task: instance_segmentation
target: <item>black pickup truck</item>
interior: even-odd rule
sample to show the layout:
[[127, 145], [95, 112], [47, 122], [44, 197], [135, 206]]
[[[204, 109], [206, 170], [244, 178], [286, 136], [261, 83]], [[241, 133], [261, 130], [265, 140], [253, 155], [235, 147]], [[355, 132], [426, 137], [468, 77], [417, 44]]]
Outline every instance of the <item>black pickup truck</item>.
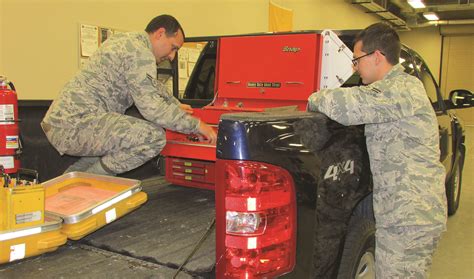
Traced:
[[[169, 278], [182, 269], [180, 277], [227, 278], [374, 278], [374, 242], [375, 230], [372, 203], [372, 182], [362, 126], [343, 126], [318, 113], [273, 110], [266, 112], [224, 114], [220, 120], [216, 156], [216, 192], [170, 185], [162, 180], [145, 180], [144, 190], [149, 194], [149, 201], [142, 208], [77, 242], [73, 242], [53, 253], [15, 263], [0, 266], [0, 276], [39, 276], [139, 278]], [[464, 89], [451, 92], [449, 100], [444, 100], [437, 84], [423, 59], [413, 50], [403, 46], [400, 62], [407, 72], [417, 77], [423, 82], [438, 117], [440, 133], [441, 160], [447, 170], [446, 189], [448, 200], [449, 214], [454, 214], [458, 208], [465, 151], [463, 128], [454, 113], [454, 109], [474, 107], [472, 94]], [[60, 174], [74, 158], [66, 157], [59, 158], [38, 129], [38, 124], [47, 107], [27, 103], [20, 107], [20, 114], [26, 120], [21, 128], [24, 135], [24, 166], [37, 169], [49, 178]], [[211, 43], [203, 50], [191, 76], [181, 101], [197, 107], [209, 103], [213, 96], [213, 66], [216, 60], [217, 38], [207, 38]], [[138, 170], [123, 176], [143, 178], [158, 174], [153, 161]], [[171, 69], [159, 69], [159, 75], [172, 74], [174, 93], [179, 96], [177, 63], [173, 63]], [[360, 84], [360, 78], [355, 74], [342, 86], [353, 86]], [[352, 45], [353, 33], [339, 36], [348, 46]], [[193, 38], [187, 40], [197, 42], [204, 38]], [[212, 220], [215, 216], [215, 231]]]
[[[274, 112], [226, 114], [222, 116], [219, 126], [216, 160], [216, 225], [216, 252], [218, 277], [244, 278], [247, 273], [258, 278], [267, 276], [272, 277], [287, 273], [283, 278], [374, 278], [374, 236], [375, 230], [371, 195], [372, 183], [363, 130], [363, 126], [345, 127], [318, 113], [294, 112]], [[462, 172], [465, 155], [465, 138], [461, 124], [453, 110], [474, 106], [472, 94], [466, 90], [455, 90], [449, 94], [449, 100], [443, 100], [443, 95], [424, 60], [413, 50], [403, 45], [400, 61], [406, 72], [419, 78], [423, 83], [438, 118], [440, 137], [441, 161], [446, 169], [446, 188], [449, 215], [454, 214], [459, 206]], [[210, 95], [201, 85], [203, 80], [198, 74], [192, 78], [182, 101], [191, 104], [196, 104], [194, 97]], [[256, 214], [245, 208], [249, 198], [258, 200], [260, 213]], [[360, 86], [360, 78], [356, 72], [343, 86]], [[347, 46], [352, 46], [353, 34], [343, 32], [340, 36]], [[202, 56], [209, 61], [215, 59], [211, 48]], [[248, 222], [249, 229], [240, 222]]]
[[[375, 230], [371, 196], [372, 186], [363, 127], [346, 127], [338, 124], [317, 113], [298, 112], [294, 113], [245, 113], [223, 116], [219, 125], [217, 153], [218, 176], [217, 184], [226, 186], [216, 189], [217, 258], [227, 258], [228, 262], [221, 273], [218, 266], [218, 274], [234, 274], [236, 270], [249, 271], [254, 274], [269, 272], [280, 274], [282, 267], [291, 272], [282, 278], [374, 278], [374, 236]], [[443, 101], [440, 91], [427, 66], [418, 54], [405, 46], [401, 55], [402, 64], [407, 72], [421, 79], [438, 117], [440, 136], [441, 160], [447, 171], [446, 186], [449, 214], [454, 214], [459, 206], [461, 177], [465, 153], [464, 138], [462, 126], [451, 109], [473, 106], [471, 93], [460, 89], [450, 93], [452, 101]], [[286, 204], [278, 204], [278, 208], [285, 208], [284, 213], [278, 213], [276, 219], [286, 218], [286, 222], [266, 219], [266, 231], [270, 234], [266, 240], [264, 235], [253, 238], [263, 238], [262, 243], [268, 241], [273, 244], [255, 252], [244, 247], [240, 249], [233, 248], [235, 244], [224, 238], [227, 222], [227, 234], [233, 217], [228, 215], [234, 206], [223, 202], [239, 190], [233, 187], [251, 187], [243, 182], [239, 184], [235, 180], [247, 181], [255, 178], [255, 185], [273, 182], [276, 189], [256, 190], [247, 195], [253, 197], [274, 191], [272, 203], [286, 192], [289, 196]], [[286, 266], [265, 267], [257, 261], [271, 252], [271, 248], [282, 253], [281, 260]], [[242, 263], [236, 259], [242, 256], [251, 258]], [[356, 74], [351, 80], [359, 81]], [[297, 264], [292, 268], [294, 257]], [[357, 85], [349, 82], [345, 86]], [[222, 212], [227, 212], [227, 216], [221, 216]], [[276, 214], [270, 211], [267, 216]]]

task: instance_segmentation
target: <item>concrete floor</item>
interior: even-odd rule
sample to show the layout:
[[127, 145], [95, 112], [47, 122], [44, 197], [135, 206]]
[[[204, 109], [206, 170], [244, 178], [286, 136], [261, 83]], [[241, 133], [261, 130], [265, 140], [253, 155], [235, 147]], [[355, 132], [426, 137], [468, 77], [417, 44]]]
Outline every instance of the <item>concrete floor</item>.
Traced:
[[474, 126], [466, 127], [467, 153], [467, 157], [464, 165], [460, 205], [456, 214], [448, 218], [448, 231], [443, 235], [436, 252], [434, 256], [430, 279], [470, 279], [474, 278]]

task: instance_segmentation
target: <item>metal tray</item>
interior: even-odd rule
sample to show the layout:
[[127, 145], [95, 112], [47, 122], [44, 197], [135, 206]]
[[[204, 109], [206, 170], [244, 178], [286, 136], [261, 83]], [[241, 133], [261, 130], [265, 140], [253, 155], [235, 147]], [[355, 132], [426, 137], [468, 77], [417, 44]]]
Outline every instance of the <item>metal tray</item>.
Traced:
[[[65, 215], [55, 212], [45, 211], [45, 216], [56, 216], [62, 218], [65, 224], [75, 224], [125, 199], [142, 190], [141, 185], [141, 181], [132, 179], [113, 177], [80, 172], [71, 172], [42, 183], [45, 188], [45, 192], [48, 193], [48, 188], [64, 182], [68, 180], [77, 179], [91, 180], [103, 183], [110, 183], [125, 187], [125, 189], [117, 193], [108, 199], [97, 203], [85, 209], [70, 215]], [[67, 184], [63, 186], [68, 186]]]
[[14, 239], [24, 237], [56, 230], [60, 229], [62, 225], [62, 218], [55, 216], [45, 216], [45, 220], [44, 224], [10, 230], [0, 231], [0, 242]]

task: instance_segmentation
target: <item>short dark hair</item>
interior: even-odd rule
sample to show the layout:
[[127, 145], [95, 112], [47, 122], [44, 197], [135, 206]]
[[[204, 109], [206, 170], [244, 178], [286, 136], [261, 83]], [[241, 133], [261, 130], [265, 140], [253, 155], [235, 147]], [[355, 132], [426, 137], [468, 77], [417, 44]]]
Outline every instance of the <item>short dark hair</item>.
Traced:
[[367, 53], [377, 50], [381, 51], [385, 56], [390, 64], [395, 65], [399, 63], [400, 52], [401, 50], [401, 45], [399, 37], [396, 31], [392, 27], [385, 23], [376, 23], [369, 26], [359, 33], [356, 37], [354, 41], [354, 46], [358, 41], [362, 41], [362, 50]]
[[169, 36], [174, 36], [177, 31], [181, 30], [184, 39], [185, 35], [185, 34], [183, 29], [177, 19], [170, 15], [164, 15], [160, 15], [152, 19], [147, 26], [145, 30], [148, 33], [152, 33], [159, 29], [163, 27], [166, 31], [166, 35]]

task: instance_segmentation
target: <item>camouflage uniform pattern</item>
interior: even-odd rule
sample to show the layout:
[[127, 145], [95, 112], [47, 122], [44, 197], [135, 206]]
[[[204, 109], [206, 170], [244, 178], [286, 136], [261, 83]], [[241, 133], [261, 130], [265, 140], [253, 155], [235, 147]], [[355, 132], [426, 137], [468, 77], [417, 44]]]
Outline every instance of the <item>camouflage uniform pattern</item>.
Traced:
[[428, 268], [438, 239], [446, 227], [445, 169], [440, 162], [439, 135], [436, 116], [422, 84], [418, 79], [405, 73], [401, 65], [397, 63], [383, 79], [366, 86], [320, 90], [309, 97], [308, 110], [322, 112], [332, 119], [344, 125], [354, 125], [365, 124], [365, 133], [374, 185], [373, 198], [377, 232], [377, 241], [376, 253], [378, 278], [422, 278]]
[[[164, 146], [166, 142], [163, 128], [185, 133], [198, 133], [199, 120], [187, 114], [179, 108], [179, 101], [173, 97], [167, 88], [157, 80], [156, 60], [152, 52], [152, 47], [146, 32], [116, 34], [105, 42], [89, 59], [86, 65], [72, 80], [67, 83], [49, 109], [42, 123], [43, 130], [51, 143], [60, 153], [76, 156], [102, 156], [101, 162], [104, 167], [114, 173], [121, 173], [137, 167], [158, 154]], [[146, 120], [122, 115], [134, 103]]]
[[437, 246], [440, 236], [440, 232], [444, 230], [442, 226], [412, 226], [402, 227], [380, 228], [376, 229], [376, 274], [377, 278], [398, 278], [396, 279], [414, 278], [418, 279], [427, 278], [432, 262], [432, 255]]

